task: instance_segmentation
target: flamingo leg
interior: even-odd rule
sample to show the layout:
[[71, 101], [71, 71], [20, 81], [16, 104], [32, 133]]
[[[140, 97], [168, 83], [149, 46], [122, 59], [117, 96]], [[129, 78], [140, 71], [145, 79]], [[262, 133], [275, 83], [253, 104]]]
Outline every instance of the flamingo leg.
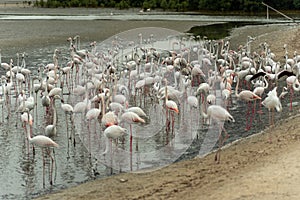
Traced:
[[169, 132], [169, 122], [170, 124], [169, 120], [169, 116], [168, 118], [169, 113], [168, 112], [168, 108], [166, 108], [166, 132]]
[[130, 166], [131, 172], [133, 170], [132, 161], [132, 126], [130, 123]]
[[52, 179], [53, 175], [52, 177], [53, 172], [54, 162], [55, 162], [54, 158], [51, 154], [51, 152], [49, 148], [48, 149], [47, 147], [46, 152], [49, 156], [51, 160], [51, 166], [49, 174], [50, 178], [50, 185], [53, 185], [53, 180]]
[[250, 102], [247, 102], [247, 108], [246, 121], [246, 126], [245, 130], [248, 131], [249, 130], [248, 119], [249, 121], [250, 109]]
[[89, 154], [91, 158], [91, 147], [90, 134], [91, 134], [90, 129], [90, 120], [88, 120], [88, 144]]
[[[272, 108], [273, 109], [269, 112], [270, 114], [270, 118], [269, 116], [270, 120], [269, 118], [270, 122], [270, 126], [273, 127], [274, 125], [274, 109]], [[269, 143], [272, 143], [271, 131], [269, 131]]]
[[256, 107], [257, 103], [256, 105], [256, 100], [254, 100], [253, 107], [253, 119], [255, 122], [255, 119]]
[[44, 154], [44, 150], [42, 147], [42, 156], [43, 170], [43, 188], [45, 188], [45, 163]]
[[273, 107], [272, 112], [272, 126], [275, 126], [274, 121], [274, 112], [275, 112]]
[[249, 130], [250, 130], [252, 126], [252, 122], [255, 116], [255, 107], [252, 103], [251, 101], [250, 104], [250, 110], [252, 106], [252, 112], [250, 118], [249, 126]]
[[292, 111], [292, 100], [294, 95], [294, 91], [292, 87], [290, 89], [290, 111]]
[[72, 129], [71, 130], [71, 134], [73, 138], [72, 137], [74, 148], [76, 145], [75, 136], [75, 132], [74, 117], [72, 113], [70, 116], [70, 117]]
[[133, 140], [132, 135], [132, 126], [130, 123], [130, 153], [132, 153], [132, 145], [133, 141], [131, 140]]
[[271, 110], [269, 110], [269, 124], [270, 128], [272, 124], [271, 121]]
[[174, 133], [174, 124], [175, 120], [174, 113], [172, 110], [171, 114], [172, 120], [172, 133]]
[[138, 138], [136, 138], [136, 151], [138, 151]]

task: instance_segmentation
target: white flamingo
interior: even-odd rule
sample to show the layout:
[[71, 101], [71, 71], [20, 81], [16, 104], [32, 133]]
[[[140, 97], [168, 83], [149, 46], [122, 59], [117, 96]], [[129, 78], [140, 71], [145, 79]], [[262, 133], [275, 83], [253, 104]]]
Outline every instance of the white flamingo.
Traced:
[[[219, 148], [215, 156], [215, 160], [218, 164], [220, 160], [220, 152], [221, 148], [229, 136], [229, 135], [225, 129], [224, 126], [224, 122], [226, 121], [235, 122], [235, 121], [232, 115], [224, 108], [218, 105], [210, 105], [207, 109], [207, 113], [204, 113], [202, 108], [201, 110], [201, 113], [204, 118], [210, 118], [216, 120], [219, 124]], [[222, 131], [224, 131], [225, 135], [223, 139], [222, 137]]]
[[[43, 168], [43, 187], [45, 184], [45, 166], [44, 151], [45, 149], [46, 153], [50, 156], [52, 163], [51, 161], [50, 179], [50, 185], [54, 184], [53, 183], [52, 176], [53, 169], [53, 166], [55, 162], [54, 158], [51, 154], [51, 152], [49, 148], [54, 148], [54, 147], [58, 148], [60, 146], [50, 138], [44, 135], [37, 135], [33, 137], [32, 138], [29, 129], [27, 129], [27, 138], [29, 142], [30, 143], [41, 148], [42, 150]], [[32, 123], [32, 120], [28, 119], [28, 123], [31, 127]], [[28, 115], [29, 117], [29, 112], [27, 109]]]

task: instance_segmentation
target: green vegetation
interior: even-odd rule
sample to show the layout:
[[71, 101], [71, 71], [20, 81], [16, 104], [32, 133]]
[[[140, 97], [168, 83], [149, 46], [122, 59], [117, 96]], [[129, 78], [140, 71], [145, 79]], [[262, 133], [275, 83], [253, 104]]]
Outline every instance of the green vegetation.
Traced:
[[[217, 11], [236, 12], [262, 12], [267, 9], [261, 5], [262, 0], [141, 0], [143, 1], [137, 0], [35, 0], [34, 6], [51, 8], [56, 7], [92, 7], [90, 8], [106, 7], [122, 9], [126, 9], [134, 7], [136, 8], [151, 9], [159, 9], [171, 11], [209, 11], [213, 12]], [[264, 2], [269, 5], [280, 10], [296, 10], [300, 8], [300, 0], [265, 0]]]

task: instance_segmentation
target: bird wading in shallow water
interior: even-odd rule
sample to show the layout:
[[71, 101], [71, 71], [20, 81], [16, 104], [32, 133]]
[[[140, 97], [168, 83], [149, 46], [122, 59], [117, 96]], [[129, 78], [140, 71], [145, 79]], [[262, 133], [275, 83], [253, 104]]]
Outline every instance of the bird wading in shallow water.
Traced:
[[[51, 153], [51, 149], [49, 148], [57, 148], [60, 146], [50, 138], [46, 136], [42, 135], [37, 135], [33, 137], [31, 137], [29, 129], [30, 129], [29, 127], [27, 130], [27, 138], [29, 142], [30, 143], [41, 148], [42, 152], [43, 166], [43, 185], [45, 188], [45, 158], [44, 154], [46, 153], [50, 158], [51, 160], [50, 179], [50, 185], [54, 184], [53, 183], [52, 176], [53, 171], [53, 167], [55, 163], [55, 160], [52, 154]], [[28, 123], [30, 127], [32, 126], [32, 120], [28, 119]], [[28, 114], [29, 117], [29, 110], [27, 110]]]
[[[235, 121], [232, 115], [224, 108], [218, 105], [212, 105], [207, 108], [207, 113], [205, 113], [203, 112], [203, 108], [201, 108], [201, 113], [204, 118], [209, 118], [214, 120], [218, 123], [219, 127], [219, 140], [218, 138], [219, 143], [219, 147], [215, 156], [215, 160], [218, 164], [220, 161], [220, 154], [221, 148], [226, 141], [228, 139], [229, 135], [224, 127], [224, 122], [226, 121], [235, 122]], [[222, 131], [224, 131], [225, 135], [226, 136], [222, 137]]]

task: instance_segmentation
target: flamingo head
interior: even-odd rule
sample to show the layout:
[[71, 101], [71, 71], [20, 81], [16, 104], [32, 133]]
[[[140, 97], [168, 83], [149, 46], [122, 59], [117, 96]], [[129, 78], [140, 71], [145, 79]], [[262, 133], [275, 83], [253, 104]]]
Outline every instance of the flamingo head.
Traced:
[[235, 122], [234, 118], [231, 116], [230, 116], [228, 121], [233, 122]]

